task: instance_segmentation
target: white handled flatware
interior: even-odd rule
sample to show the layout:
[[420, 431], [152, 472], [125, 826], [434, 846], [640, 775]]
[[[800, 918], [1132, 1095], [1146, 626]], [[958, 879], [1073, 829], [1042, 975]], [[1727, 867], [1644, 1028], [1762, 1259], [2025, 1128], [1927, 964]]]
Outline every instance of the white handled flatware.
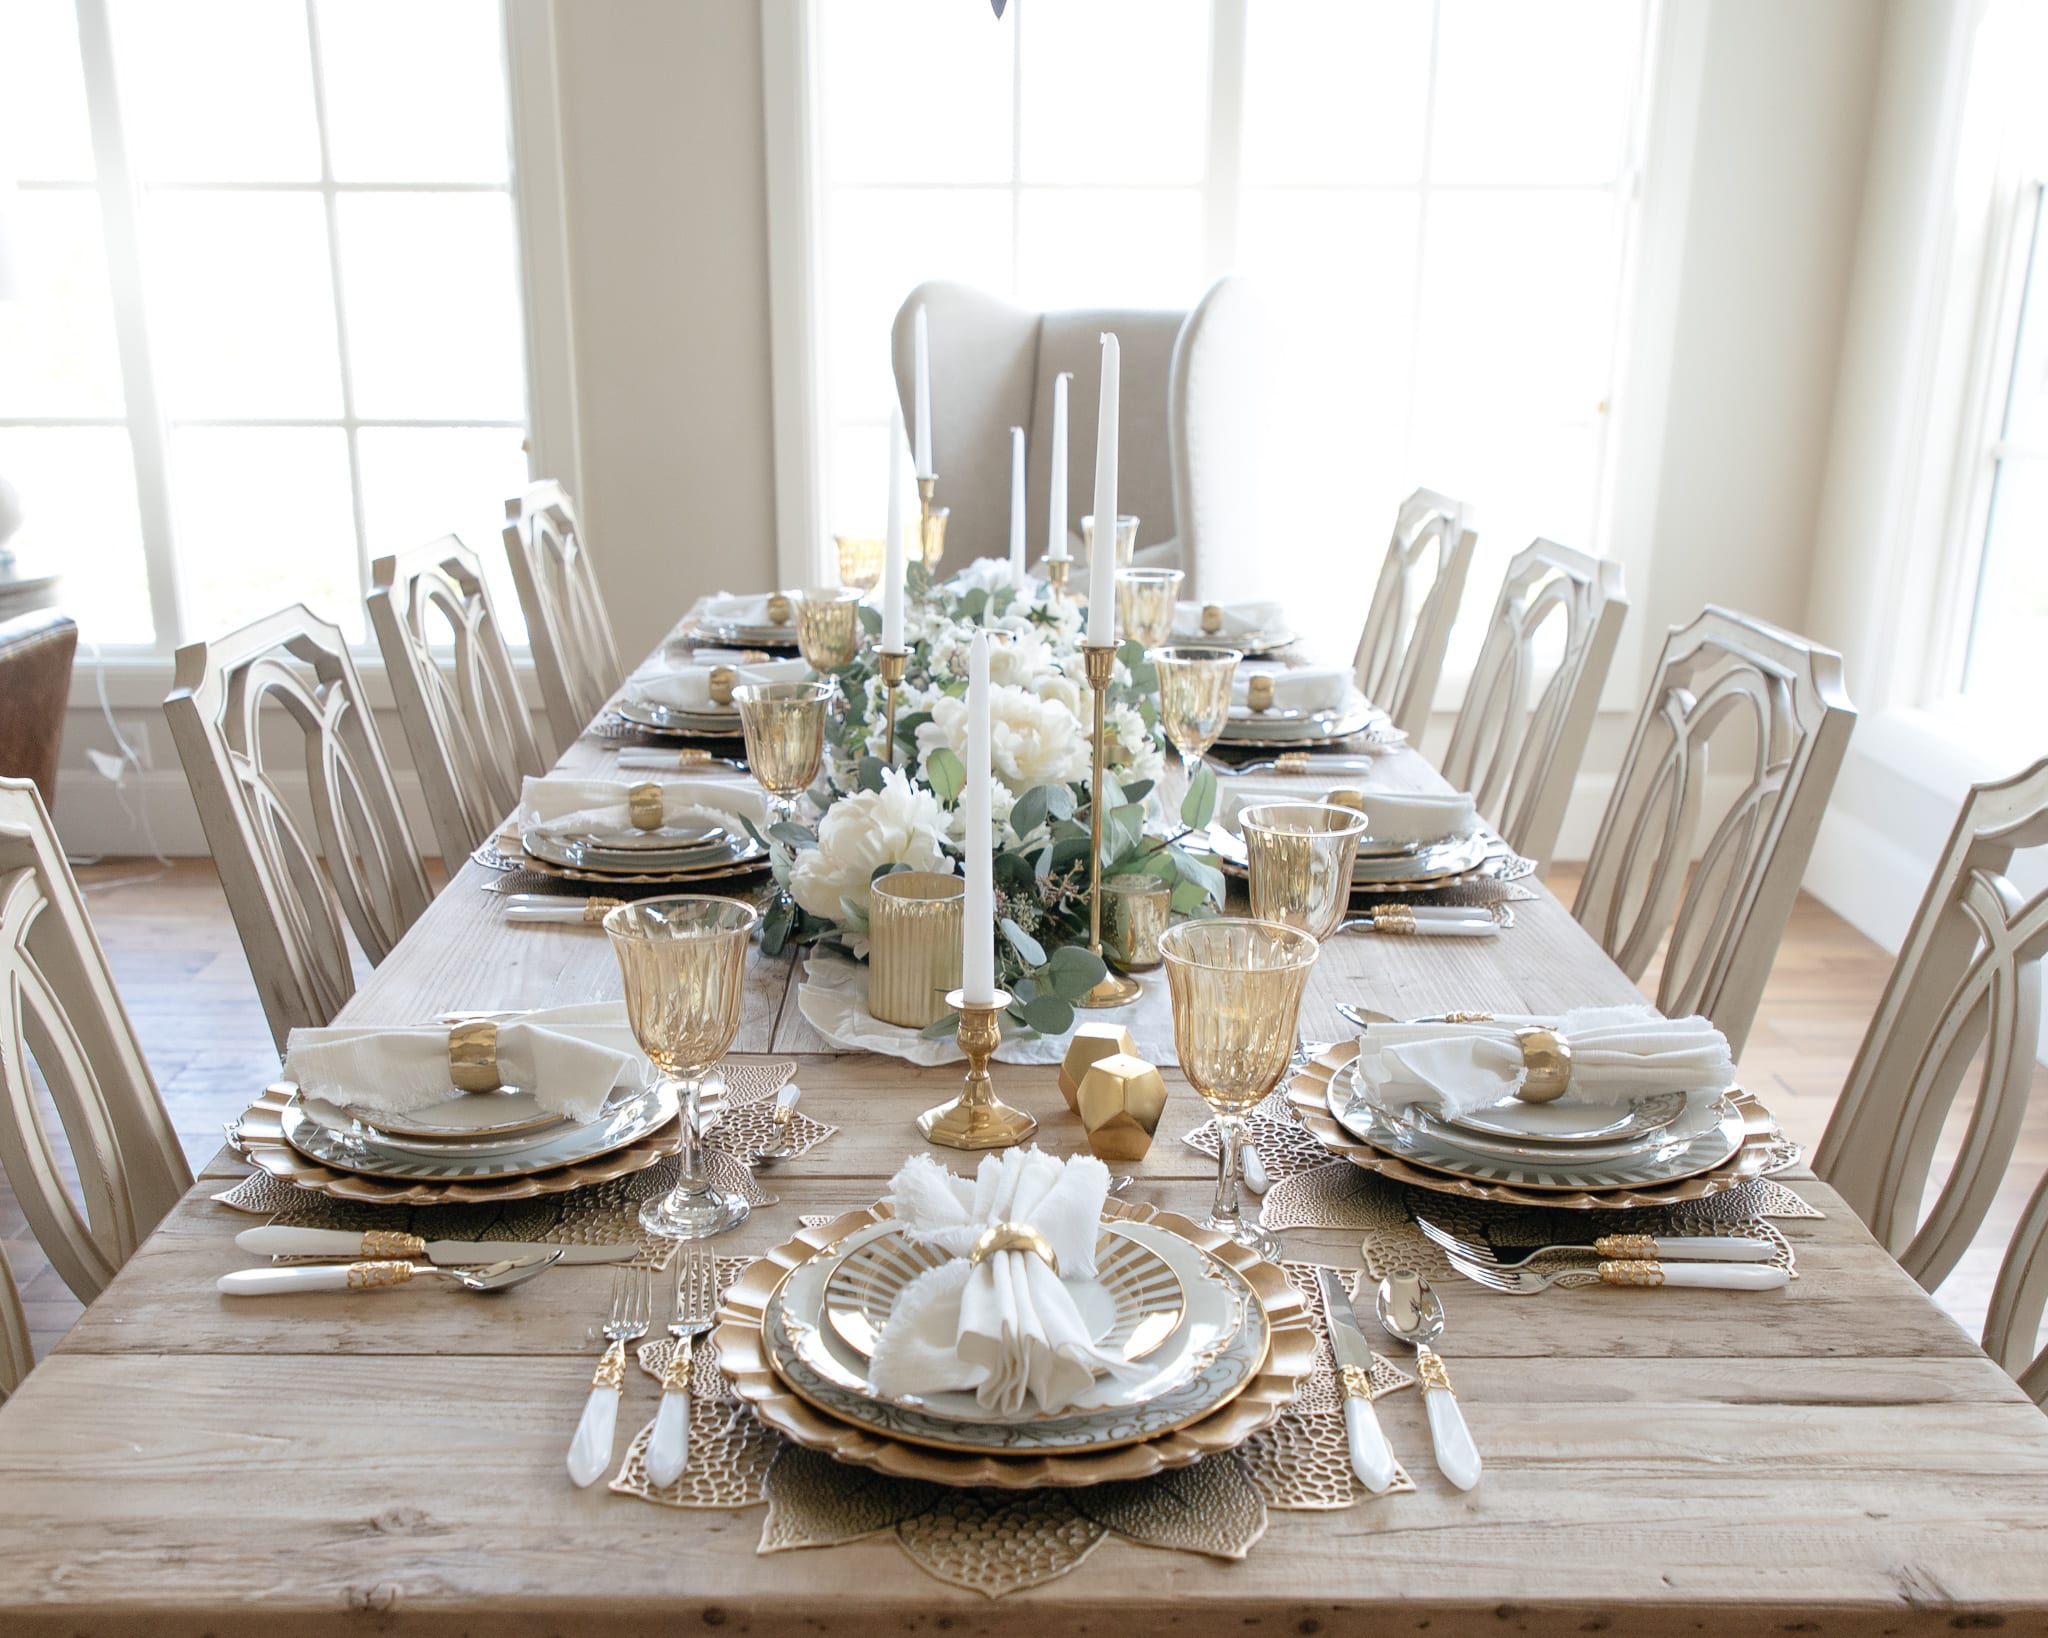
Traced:
[[388, 1288], [424, 1276], [446, 1277], [470, 1291], [482, 1293], [506, 1290], [540, 1274], [562, 1261], [562, 1248], [549, 1248], [544, 1253], [468, 1267], [444, 1268], [420, 1265], [404, 1260], [377, 1260], [349, 1263], [235, 1270], [218, 1278], [217, 1291], [232, 1296], [271, 1296], [323, 1291], [362, 1291]]
[[614, 1442], [618, 1408], [624, 1381], [626, 1343], [643, 1337], [651, 1324], [651, 1275], [646, 1269], [619, 1268], [614, 1271], [612, 1298], [607, 1319], [601, 1329], [608, 1345], [597, 1369], [568, 1454], [568, 1471], [575, 1485], [586, 1488], [609, 1468]]
[[1379, 1282], [1374, 1307], [1383, 1331], [1413, 1346], [1437, 1463], [1442, 1475], [1461, 1491], [1476, 1487], [1483, 1465], [1461, 1410], [1443, 1360], [1433, 1349], [1446, 1327], [1441, 1299], [1420, 1275], [1411, 1270], [1393, 1270]]
[[1778, 1247], [1772, 1240], [1756, 1237], [1609, 1235], [1582, 1242], [1563, 1242], [1531, 1247], [1515, 1246], [1502, 1247], [1460, 1236], [1418, 1215], [1415, 1219], [1419, 1231], [1449, 1252], [1484, 1266], [1513, 1268], [1553, 1253], [1589, 1254], [1608, 1259], [1649, 1259], [1667, 1262], [1682, 1260], [1710, 1262], [1766, 1263], [1772, 1259]]
[[696, 1250], [682, 1254], [677, 1273], [674, 1317], [667, 1327], [676, 1343], [663, 1378], [661, 1401], [645, 1453], [645, 1463], [649, 1479], [656, 1486], [665, 1488], [676, 1482], [687, 1463], [691, 1373], [695, 1338], [714, 1327], [719, 1296], [715, 1259], [710, 1251]]
[[1372, 757], [1355, 755], [1320, 755], [1304, 752], [1288, 752], [1272, 758], [1232, 766], [1212, 760], [1208, 765], [1217, 773], [1225, 777], [1236, 777], [1268, 772], [1290, 775], [1307, 775], [1319, 772], [1366, 772], [1375, 770], [1376, 764]]
[[472, 1265], [560, 1253], [556, 1260], [568, 1266], [631, 1261], [642, 1249], [636, 1241], [621, 1244], [553, 1246], [536, 1243], [435, 1240], [389, 1231], [358, 1232], [278, 1226], [247, 1229], [236, 1236], [236, 1246], [251, 1253], [270, 1256], [307, 1256], [350, 1259], [421, 1258], [437, 1265]]
[[1336, 930], [1340, 933], [1367, 933], [1381, 936], [1416, 937], [1493, 938], [1500, 934], [1505, 924], [1484, 912], [1457, 910], [1438, 916], [1423, 916], [1423, 910], [1440, 907], [1398, 907], [1341, 922]]
[[748, 771], [743, 761], [687, 748], [683, 750], [622, 749], [618, 754], [617, 765], [621, 770], [683, 772], [717, 776], [735, 772], [744, 774]]
[[1358, 1325], [1351, 1301], [1334, 1269], [1319, 1269], [1318, 1280], [1324, 1300], [1330, 1341], [1344, 1395], [1344, 1414], [1351, 1465], [1357, 1478], [1371, 1493], [1382, 1494], [1396, 1482], [1396, 1462], [1373, 1407], [1371, 1386], [1372, 1352]]
[[582, 899], [543, 894], [514, 893], [502, 896], [504, 914], [507, 921], [591, 925], [600, 926], [608, 912], [623, 902], [615, 898], [599, 896]]
[[1719, 1262], [1664, 1262], [1646, 1259], [1608, 1260], [1591, 1270], [1583, 1265], [1546, 1272], [1526, 1267], [1494, 1267], [1476, 1263], [1455, 1253], [1446, 1253], [1454, 1269], [1476, 1283], [1511, 1294], [1533, 1294], [1546, 1289], [1563, 1276], [1595, 1272], [1601, 1284], [1629, 1287], [1665, 1286], [1750, 1291], [1781, 1289], [1789, 1284], [1789, 1269], [1768, 1264]]
[[1255, 1196], [1264, 1196], [1270, 1185], [1270, 1178], [1255, 1145], [1247, 1138], [1241, 1143], [1239, 1151], [1241, 1176], [1247, 1190]]

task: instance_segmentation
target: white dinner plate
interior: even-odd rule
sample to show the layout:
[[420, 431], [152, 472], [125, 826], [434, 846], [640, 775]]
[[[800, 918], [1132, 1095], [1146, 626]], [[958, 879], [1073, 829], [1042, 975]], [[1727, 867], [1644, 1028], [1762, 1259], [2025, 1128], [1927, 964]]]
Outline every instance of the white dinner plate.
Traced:
[[688, 710], [642, 699], [628, 697], [620, 699], [612, 713], [628, 724], [646, 731], [701, 737], [737, 737], [743, 734], [737, 707], [722, 709], [710, 707], [700, 711]]

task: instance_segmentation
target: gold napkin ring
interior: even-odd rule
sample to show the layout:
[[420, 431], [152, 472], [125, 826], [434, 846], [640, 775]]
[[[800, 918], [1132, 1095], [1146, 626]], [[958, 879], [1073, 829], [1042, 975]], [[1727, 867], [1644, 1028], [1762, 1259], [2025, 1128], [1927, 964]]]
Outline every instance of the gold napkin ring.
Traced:
[[1251, 675], [1247, 682], [1247, 704], [1253, 712], [1264, 712], [1272, 706], [1274, 698], [1274, 686], [1272, 677], [1265, 673]]
[[[712, 668], [707, 679], [707, 690], [712, 703], [721, 707], [730, 706], [738, 675], [733, 667], [721, 665]], [[709, 752], [699, 752], [708, 759]]]
[[792, 604], [790, 598], [785, 594], [778, 592], [770, 596], [767, 602], [767, 615], [771, 625], [782, 626], [788, 624], [792, 615]]
[[1209, 635], [1215, 635], [1221, 632], [1224, 619], [1224, 611], [1219, 605], [1207, 604], [1202, 609], [1200, 622], [1202, 633]]
[[475, 1093], [495, 1091], [502, 1085], [497, 1058], [498, 1024], [488, 1020], [473, 1020], [453, 1026], [449, 1033], [449, 1071], [452, 1084], [461, 1091]]
[[1058, 1260], [1048, 1240], [1038, 1231], [1026, 1224], [998, 1222], [983, 1230], [974, 1243], [969, 1254], [970, 1265], [978, 1265], [991, 1255], [1011, 1251], [1028, 1253], [1036, 1256], [1048, 1266], [1057, 1277], [1059, 1270]]
[[663, 789], [657, 782], [644, 782], [633, 785], [628, 792], [628, 812], [631, 823], [640, 830], [653, 831], [661, 828], [664, 815]]
[[1526, 1074], [1517, 1095], [1521, 1100], [1536, 1103], [1549, 1102], [1561, 1097], [1570, 1086], [1572, 1055], [1569, 1043], [1556, 1030], [1540, 1027], [1529, 1027], [1516, 1030]]
[[1341, 787], [1322, 792], [1321, 801], [1327, 805], [1341, 807], [1363, 814], [1365, 798], [1363, 792], [1356, 789]]

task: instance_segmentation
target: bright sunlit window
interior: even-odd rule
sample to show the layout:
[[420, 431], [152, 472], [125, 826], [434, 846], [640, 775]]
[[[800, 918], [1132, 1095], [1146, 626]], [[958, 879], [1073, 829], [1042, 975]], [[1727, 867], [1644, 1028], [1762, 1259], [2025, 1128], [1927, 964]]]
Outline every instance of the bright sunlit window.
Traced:
[[1472, 502], [1482, 540], [1468, 595], [1475, 611], [1491, 604], [1505, 560], [1538, 533], [1597, 552], [1640, 156], [1640, 107], [1649, 42], [1649, 0], [1443, 0], [1396, 5], [1349, 0], [1010, 0], [1003, 22], [960, 0], [815, 3], [824, 387], [816, 412], [831, 529], [875, 529], [883, 502], [890, 318], [922, 278], [958, 278], [1031, 306], [1190, 306], [1216, 276], [1239, 270], [1264, 284], [1273, 380], [1263, 442], [1284, 457], [1270, 466], [1268, 515], [1284, 539], [1287, 576], [1362, 588], [1356, 609], [1335, 598], [1303, 613], [1308, 636], [1347, 654], [1400, 496], [1421, 483]]
[[500, 5], [494, 0], [0, 0], [8, 95], [0, 101], [0, 177], [14, 176], [19, 299], [0, 302], [0, 470], [21, 492], [26, 522], [13, 542], [24, 568], [61, 571], [65, 606], [93, 642], [169, 649], [301, 600], [360, 640], [369, 560], [456, 529], [493, 564], [504, 497], [525, 483], [526, 385]]

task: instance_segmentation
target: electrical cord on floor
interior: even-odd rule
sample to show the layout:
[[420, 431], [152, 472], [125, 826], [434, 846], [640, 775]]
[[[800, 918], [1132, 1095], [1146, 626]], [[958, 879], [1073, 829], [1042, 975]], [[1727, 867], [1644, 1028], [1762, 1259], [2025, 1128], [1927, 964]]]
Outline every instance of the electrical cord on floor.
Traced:
[[[91, 747], [85, 753], [94, 770], [108, 781], [131, 830], [138, 830], [158, 869], [81, 885], [83, 891], [90, 893], [158, 881], [172, 869], [172, 861], [165, 855], [155, 837], [148, 810], [147, 794], [140, 781], [145, 769], [141, 757], [119, 727], [107, 690], [105, 665], [97, 644], [86, 640], [94, 675], [97, 695], [105, 724], [120, 753], [118, 757]], [[105, 855], [66, 856], [74, 868], [102, 863]], [[131, 772], [137, 777], [137, 796], [133, 806], [128, 799], [125, 776]]]

